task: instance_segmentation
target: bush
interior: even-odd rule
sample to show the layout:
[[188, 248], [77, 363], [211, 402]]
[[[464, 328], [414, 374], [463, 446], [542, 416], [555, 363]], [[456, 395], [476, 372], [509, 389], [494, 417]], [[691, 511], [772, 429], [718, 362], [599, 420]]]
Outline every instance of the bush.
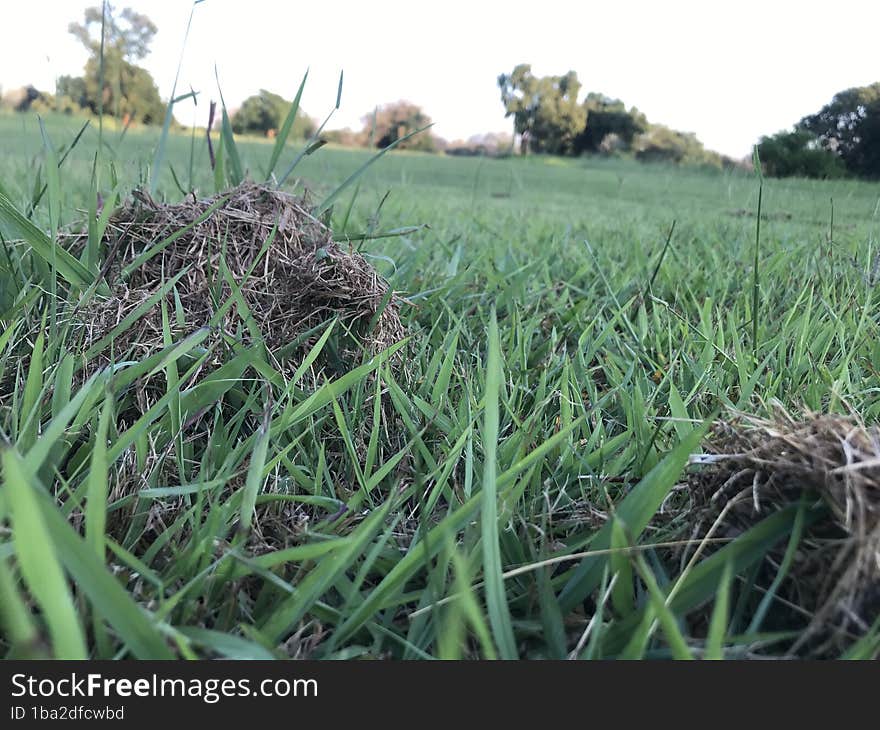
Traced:
[[56, 95], [70, 100], [71, 104], [78, 109], [89, 108], [88, 85], [83, 77], [62, 76], [58, 78], [56, 85]]
[[880, 82], [868, 86], [852, 88], [840, 92], [816, 114], [805, 117], [798, 123], [797, 128], [813, 134], [823, 148], [841, 159], [847, 170], [851, 174], [870, 179], [880, 179]]
[[8, 91], [2, 96], [2, 106], [20, 112], [29, 111], [34, 105], [42, 101], [45, 102], [49, 97], [49, 95], [36, 89], [32, 84]]
[[[589, 93], [583, 104], [586, 114], [586, 126], [576, 139], [575, 146], [576, 152], [598, 153], [607, 155], [623, 152], [629, 149], [637, 136], [647, 131], [649, 126], [646, 116], [634, 107], [627, 110], [622, 101], [608, 97], [599, 93]], [[611, 140], [605, 141], [613, 136]]]
[[[430, 124], [432, 119], [417, 105], [407, 101], [399, 101], [383, 105], [376, 109], [375, 113], [363, 117], [365, 138], [369, 139], [371, 134], [377, 148], [383, 149], [393, 144], [407, 135]], [[395, 149], [406, 149], [433, 152], [438, 151], [438, 138], [424, 132], [398, 143]]]
[[507, 133], [487, 133], [473, 136], [466, 141], [456, 140], [447, 144], [444, 150], [446, 154], [457, 156], [474, 156], [507, 157], [511, 155], [513, 150], [513, 138]]
[[342, 146], [349, 147], [362, 147], [366, 146], [367, 138], [363, 132], [358, 132], [348, 127], [341, 129], [328, 130], [322, 133], [322, 138], [328, 142]]
[[636, 139], [633, 146], [636, 159], [643, 162], [663, 162], [710, 167], [720, 169], [722, 165], [722, 159], [720, 155], [706, 149], [693, 133], [683, 132], [671, 129], [662, 125], [650, 125], [647, 131]]
[[[264, 136], [273, 136], [283, 124], [290, 109], [292, 102], [286, 100], [277, 94], [261, 89], [258, 94], [248, 97], [234, 114], [232, 118], [233, 131], [238, 134], [256, 134]], [[291, 137], [298, 139], [304, 139], [312, 136], [316, 130], [315, 122], [300, 109], [291, 129]]]
[[803, 129], [799, 129], [792, 131], [783, 131], [771, 136], [762, 137], [758, 146], [763, 172], [769, 176], [782, 177], [836, 178], [844, 175], [846, 171], [845, 165], [839, 156], [829, 150], [822, 147], [819, 138], [813, 133]]

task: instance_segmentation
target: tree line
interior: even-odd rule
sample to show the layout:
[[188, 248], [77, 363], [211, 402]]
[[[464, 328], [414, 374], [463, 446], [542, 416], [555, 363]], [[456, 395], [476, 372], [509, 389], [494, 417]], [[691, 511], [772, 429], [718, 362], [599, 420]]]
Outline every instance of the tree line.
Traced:
[[[582, 95], [583, 88], [575, 70], [560, 76], [536, 76], [529, 64], [522, 64], [496, 78], [506, 118], [512, 118], [513, 134], [486, 134], [449, 142], [428, 131], [412, 134], [431, 125], [431, 119], [421, 107], [405, 100], [386, 104], [363, 116], [361, 129], [322, 130], [321, 139], [348, 146], [390, 147], [462, 155], [495, 155], [526, 154], [630, 156], [638, 160], [723, 167], [742, 163], [706, 149], [695, 135], [650, 122], [644, 113], [614, 97], [592, 91]], [[60, 76], [54, 96], [30, 86], [2, 96], [3, 105], [22, 111], [110, 114], [127, 123], [158, 124], [165, 118], [166, 108], [153, 77], [137, 63], [147, 56], [157, 28], [148, 17], [127, 7], [118, 12], [109, 6], [106, 12], [100, 7], [86, 8], [83, 21], [70, 23], [68, 30], [90, 51], [82, 76]], [[793, 128], [760, 138], [757, 149], [766, 175], [776, 176], [880, 178], [880, 83], [843, 90], [816, 113], [802, 118]], [[291, 102], [276, 93], [263, 89], [246, 99], [232, 115], [233, 130], [239, 134], [274, 135], [283, 123]], [[310, 138], [319, 131], [316, 121], [301, 111], [291, 132], [294, 138]]]
[[[106, 7], [90, 7], [85, 10], [83, 21], [69, 23], [68, 30], [88, 49], [89, 55], [81, 76], [64, 75], [57, 79], [55, 93], [40, 91], [31, 85], [0, 95], [1, 106], [22, 112], [112, 115], [125, 124], [159, 124], [163, 122], [167, 108], [150, 73], [137, 64], [148, 55], [157, 27], [147, 16], [128, 8], [117, 11], [108, 3]], [[363, 129], [328, 130], [321, 135], [323, 139], [353, 146], [374, 146], [383, 148], [395, 143], [412, 132], [429, 126], [432, 119], [418, 106], [404, 100], [381, 106], [363, 117]], [[269, 90], [262, 90], [244, 100], [230, 118], [235, 133], [274, 136], [283, 123], [291, 104], [289, 100]], [[467, 142], [449, 143], [433, 134], [418, 134], [400, 144], [400, 148], [436, 152], [448, 150], [454, 152], [495, 153], [504, 149], [507, 140], [496, 135], [485, 135]], [[302, 111], [294, 121], [291, 136], [295, 139], [309, 138], [317, 132], [317, 122]]]
[[[520, 64], [509, 74], [500, 74], [498, 82], [507, 117], [513, 118], [515, 132], [519, 136], [521, 153], [540, 152], [559, 155], [604, 154], [625, 154], [640, 160], [719, 165], [737, 164], [732, 160], [705, 149], [695, 135], [652, 123], [635, 107], [626, 108], [622, 101], [592, 92], [579, 102], [581, 87], [576, 72], [570, 71], [562, 76], [534, 76], [529, 64]], [[759, 139], [758, 149], [764, 173], [776, 177], [795, 176], [821, 178], [848, 176], [880, 180], [880, 83], [843, 90], [816, 113], [804, 117], [791, 128]]]
[[[477, 155], [506, 156], [512, 152], [513, 140], [512, 135], [491, 133], [473, 136], [467, 140], [448, 141], [430, 132], [432, 118], [419, 106], [409, 101], [401, 100], [379, 106], [361, 118], [361, 128], [357, 130], [349, 128], [322, 131], [320, 136], [325, 141], [351, 147], [373, 147], [381, 149], [394, 145], [400, 149], [457, 155]], [[237, 133], [274, 137], [285, 118], [292, 103], [279, 95], [264, 89], [243, 102], [232, 118], [233, 131]], [[299, 113], [294, 124], [292, 134], [294, 138], [308, 138], [316, 134], [318, 127], [316, 120], [304, 113]]]
[[[149, 72], [136, 64], [148, 55], [150, 45], [157, 31], [155, 24], [145, 15], [126, 7], [117, 13], [112, 8], [105, 14], [100, 6], [85, 9], [83, 22], [71, 22], [67, 30], [88, 49], [89, 55], [82, 76], [62, 76], [57, 79], [55, 95], [40, 91], [31, 85], [3, 96], [4, 105], [20, 111], [79, 113], [112, 115], [128, 123], [161, 124], [167, 109], [161, 98], [156, 84]], [[102, 44], [102, 23], [104, 27]]]
[[530, 64], [519, 64], [512, 72], [499, 75], [497, 80], [507, 118], [512, 118], [521, 154], [540, 153], [570, 156], [586, 154], [629, 155], [641, 160], [718, 166], [737, 164], [734, 160], [705, 149], [694, 134], [671, 129], [663, 125], [649, 122], [645, 114], [635, 107], [627, 107], [621, 100], [596, 92], [590, 92], [580, 101], [582, 86], [575, 70], [560, 76], [535, 76]]
[[758, 146], [759, 155], [766, 173], [778, 177], [792, 176], [822, 178], [852, 176], [870, 179], [880, 179], [880, 82], [867, 86], [850, 88], [836, 94], [831, 101], [815, 114], [805, 116], [790, 129], [768, 136], [762, 137]]

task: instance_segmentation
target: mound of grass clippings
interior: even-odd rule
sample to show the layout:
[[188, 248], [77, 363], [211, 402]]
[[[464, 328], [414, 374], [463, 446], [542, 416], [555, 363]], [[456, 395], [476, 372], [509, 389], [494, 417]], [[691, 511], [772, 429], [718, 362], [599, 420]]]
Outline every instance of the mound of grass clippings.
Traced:
[[[289, 378], [332, 320], [338, 320], [334, 335], [312, 367], [311, 383], [317, 383], [356, 366], [365, 354], [374, 355], [401, 340], [405, 333], [399, 314], [400, 300], [364, 257], [335, 243], [329, 228], [310, 213], [307, 199], [249, 182], [204, 201], [189, 198], [178, 204], [162, 204], [139, 189], [110, 218], [103, 243], [109, 248], [102, 272], [110, 286], [111, 297], [94, 298], [74, 314], [84, 332], [82, 347], [89, 361], [80, 378], [111, 363], [140, 361], [200, 329], [208, 328], [202, 364], [180, 383], [190, 391], [244, 348], [265, 347], [268, 363]], [[209, 441], [214, 413], [207, 406], [187, 415], [173, 439], [144, 446], [138, 456], [132, 447], [121, 456], [110, 500], [124, 500], [155, 484], [173, 484], [187, 481], [173, 452], [178, 437], [197, 444]], [[132, 530], [132, 520], [141, 534], [160, 535], [191, 505], [188, 498], [173, 495], [113, 513], [107, 530], [119, 540]], [[250, 540], [257, 551], [289, 544], [308, 515], [301, 505], [280, 501], [258, 508]], [[125, 399], [117, 412], [118, 428], [133, 423], [167, 394], [166, 373], [159, 371], [134, 383], [132, 397]], [[324, 441], [329, 471], [333, 471], [342, 451], [338, 436], [330, 432]], [[241, 469], [227, 479], [224, 495], [242, 488], [245, 472]], [[243, 431], [249, 434], [259, 426], [260, 416], [252, 413]], [[239, 410], [243, 402], [232, 398], [230, 414]], [[73, 250], [82, 245], [81, 235], [72, 242]], [[357, 445], [365, 438], [358, 433], [352, 437]]]
[[[113, 295], [86, 308], [79, 316], [87, 331], [86, 347], [102, 341], [175, 277], [179, 277], [165, 295], [173, 334], [181, 335], [209, 325], [229, 341], [250, 344], [258, 338], [282, 360], [302, 335], [336, 317], [351, 335], [352, 351], [362, 347], [374, 353], [395, 343], [405, 335], [399, 316], [399, 300], [374, 268], [358, 252], [346, 251], [333, 241], [330, 229], [309, 213], [308, 200], [262, 185], [246, 182], [227, 192], [202, 201], [189, 197], [179, 204], [160, 204], [140, 189], [111, 217], [104, 239], [109, 251], [103, 270]], [[159, 299], [111, 340], [115, 354], [141, 358], [163, 346], [162, 310]]]
[[[855, 417], [809, 414], [797, 420], [778, 406], [772, 419], [737, 414], [715, 426], [705, 446], [706, 452], [693, 460], [705, 466], [689, 476], [694, 537], [700, 539], [714, 535], [737, 535], [775, 510], [794, 504], [824, 507], [823, 516], [805, 529], [776, 598], [786, 621], [807, 623], [789, 653], [821, 656], [848, 646], [868, 632], [880, 613], [880, 428], [867, 426]], [[777, 575], [786, 569], [781, 552], [770, 560]]]

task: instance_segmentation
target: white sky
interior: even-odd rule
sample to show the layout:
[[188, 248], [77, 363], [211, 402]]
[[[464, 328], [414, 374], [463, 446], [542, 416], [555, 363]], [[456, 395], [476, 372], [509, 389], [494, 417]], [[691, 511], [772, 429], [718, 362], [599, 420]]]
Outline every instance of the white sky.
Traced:
[[[880, 3], [875, 0], [725, 0], [721, 2], [681, 0], [569, 1], [556, 0], [491, 2], [452, 0], [438, 2], [207, 0], [196, 8], [177, 93], [192, 87], [203, 92], [197, 112], [199, 125], [206, 122], [208, 99], [217, 97], [213, 68], [216, 62], [227, 104], [232, 108], [262, 87], [291, 99], [307, 66], [311, 70], [302, 105], [311, 116], [323, 118], [334, 105], [339, 71], [346, 72], [341, 106], [328, 127], [361, 126], [361, 120], [375, 105], [404, 98], [420, 104], [436, 123], [435, 132], [450, 140], [488, 131], [511, 131], [511, 120], [505, 119], [496, 84], [497, 75], [527, 61], [540, 76], [576, 70], [586, 90], [601, 91], [639, 107], [651, 121], [694, 132], [710, 148], [738, 157], [746, 155], [759, 136], [790, 126], [804, 115], [816, 111], [839, 90], [880, 80]], [[6, 90], [29, 83], [51, 92], [56, 75], [80, 73], [87, 53], [67, 31], [68, 22], [81, 19], [83, 8], [100, 0], [33, 0], [3, 3], [0, 33], [0, 85]], [[191, 4], [190, 0], [117, 0], [149, 16], [160, 29], [145, 63], [166, 99], [170, 95]], [[184, 123], [193, 123], [192, 106], [181, 107], [176, 114]]]

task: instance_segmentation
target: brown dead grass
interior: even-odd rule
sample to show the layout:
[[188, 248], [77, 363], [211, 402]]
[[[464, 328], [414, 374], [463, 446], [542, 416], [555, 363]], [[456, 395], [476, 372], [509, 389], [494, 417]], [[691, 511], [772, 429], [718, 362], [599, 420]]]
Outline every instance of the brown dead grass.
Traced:
[[[309, 212], [308, 199], [247, 181], [227, 193], [199, 201], [190, 197], [178, 204], [161, 204], [140, 190], [112, 215], [104, 239], [109, 252], [103, 269], [113, 295], [86, 307], [78, 316], [86, 331], [85, 346], [98, 342], [173, 276], [186, 269], [172, 292], [165, 296], [174, 335], [179, 336], [207, 325], [238, 286], [246, 309], [236, 302], [215, 324], [215, 331], [250, 344], [254, 325], [271, 353], [336, 316], [352, 334], [353, 349], [359, 346], [375, 353], [400, 340], [405, 333], [399, 317], [400, 298], [390, 292], [387, 283], [361, 255], [334, 242], [330, 230]], [[140, 358], [163, 346], [161, 306], [157, 303], [112, 342], [114, 351]], [[155, 254], [143, 260], [145, 252], [153, 250]], [[175, 240], [159, 246], [175, 233]]]
[[[804, 533], [781, 598], [807, 622], [806, 630], [790, 650], [792, 654], [825, 655], [848, 646], [868, 630], [880, 611], [880, 428], [868, 427], [855, 416], [809, 414], [797, 419], [778, 406], [770, 419], [737, 413], [716, 425], [705, 445], [707, 452], [694, 460], [705, 466], [688, 477], [694, 539], [727, 533], [731, 537], [761, 520], [772, 510], [799, 503], [801, 499], [820, 500], [827, 506], [827, 516]], [[776, 571], [778, 555], [770, 557]]]
[[[324, 381], [324, 370], [357, 364], [365, 352], [372, 355], [400, 341], [406, 333], [399, 316], [402, 301], [362, 255], [336, 243], [329, 228], [311, 214], [307, 196], [297, 196], [248, 181], [230, 191], [201, 201], [190, 197], [178, 204], [163, 204], [139, 190], [111, 215], [104, 239], [106, 257], [102, 272], [110, 286], [111, 297], [93, 300], [74, 315], [84, 330], [83, 351], [101, 341], [176, 274], [185, 270], [174, 289], [164, 296], [173, 341], [204, 327], [212, 327], [206, 345], [215, 352], [185, 384], [189, 387], [225, 360], [230, 343], [264, 343], [273, 364], [288, 378], [323, 331], [323, 324], [338, 318], [333, 362], [316, 361], [307, 377], [313, 384]], [[161, 298], [93, 357], [78, 377], [82, 379], [113, 360], [145, 358], [165, 346]], [[255, 552], [287, 547], [316, 512], [292, 503], [280, 502], [259, 506], [249, 543]], [[135, 525], [146, 544], [165, 532], [189, 505], [187, 498], [156, 499], [113, 514], [107, 528], [119, 540]], [[159, 475], [158, 482], [172, 484], [181, 481], [170, 447], [157, 448], [151, 443], [139, 468], [133, 451], [123, 455], [110, 499], [120, 499], [147, 487], [146, 475]], [[148, 409], [166, 391], [162, 372], [134, 384], [132, 411], [118, 414], [123, 428]], [[191, 414], [184, 427], [186, 439], [207, 439], [210, 423], [200, 414]], [[328, 463], [342, 459], [342, 449], [330, 436], [326, 441]], [[85, 234], [71, 236], [68, 247], [75, 253], [85, 244]], [[225, 486], [225, 494], [234, 491], [245, 477], [242, 470]], [[217, 312], [231, 296], [235, 302], [218, 318]], [[400, 358], [391, 364], [400, 368]]]

